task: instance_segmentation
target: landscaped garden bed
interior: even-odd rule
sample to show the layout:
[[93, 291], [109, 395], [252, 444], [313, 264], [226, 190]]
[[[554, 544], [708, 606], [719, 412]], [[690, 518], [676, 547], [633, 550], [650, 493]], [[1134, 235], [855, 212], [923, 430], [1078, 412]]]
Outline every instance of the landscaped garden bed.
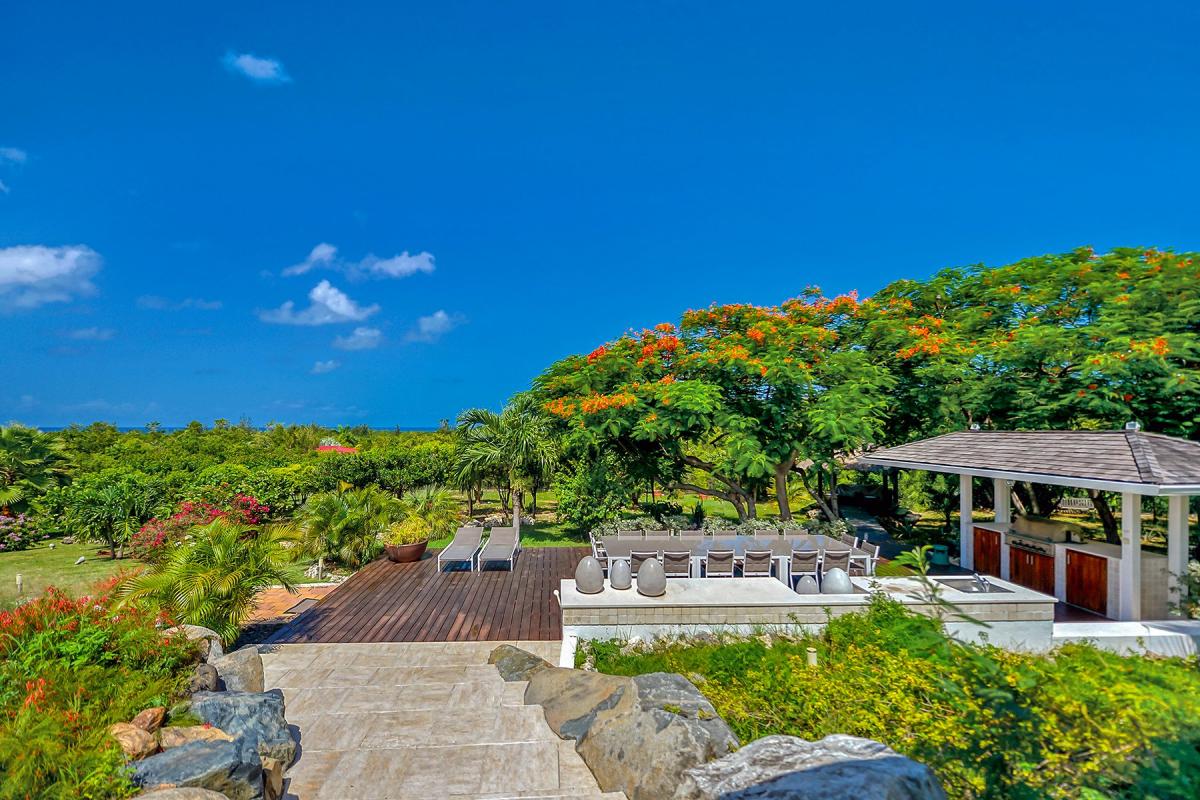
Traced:
[[[933, 768], [952, 798], [1081, 798], [1124, 797], [1193, 798], [1200, 795], [1200, 671], [1194, 661], [1123, 657], [1082, 645], [1065, 646], [1044, 657], [1015, 653], [993, 647], [962, 645], [945, 638], [935, 621], [905, 612], [897, 603], [878, 597], [869, 610], [832, 619], [821, 634], [797, 637], [702, 638], [643, 645], [608, 642], [583, 643], [577, 659], [602, 672], [624, 675], [674, 671], [691, 677], [744, 743], [775, 733], [815, 740], [836, 732], [877, 740]], [[818, 667], [807, 666], [808, 647], [816, 648]]]
[[130, 606], [116, 610], [105, 594], [72, 598], [52, 588], [41, 597], [10, 611], [0, 611], [0, 775], [0, 798], [119, 798], [135, 794], [122, 751], [109, 732], [110, 725], [127, 722], [149, 707], [169, 707], [184, 690], [197, 658], [196, 645], [180, 635], [165, 635], [162, 626], [170, 622], [148, 609]]

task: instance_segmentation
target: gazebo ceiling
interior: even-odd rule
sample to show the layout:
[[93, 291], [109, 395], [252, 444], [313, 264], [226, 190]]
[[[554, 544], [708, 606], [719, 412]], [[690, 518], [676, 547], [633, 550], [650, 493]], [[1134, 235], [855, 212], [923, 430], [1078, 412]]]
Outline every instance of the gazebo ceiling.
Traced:
[[970, 430], [950, 433], [894, 447], [870, 451], [859, 458], [862, 464], [1010, 479], [1077, 487], [1155, 495], [1174, 494], [1200, 494], [1200, 443], [1136, 430], [1102, 431], [999, 431]]

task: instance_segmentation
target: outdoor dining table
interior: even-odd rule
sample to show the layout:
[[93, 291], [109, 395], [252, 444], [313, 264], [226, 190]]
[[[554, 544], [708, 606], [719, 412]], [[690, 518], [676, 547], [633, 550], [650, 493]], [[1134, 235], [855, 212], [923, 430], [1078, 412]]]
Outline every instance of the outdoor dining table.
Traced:
[[[839, 551], [848, 547], [838, 539], [820, 534], [791, 534], [761, 538], [750, 536], [710, 536], [696, 537], [664, 536], [628, 537], [604, 536], [599, 538], [610, 560], [629, 560], [633, 551], [655, 552], [660, 559], [664, 551], [690, 553], [690, 577], [700, 577], [702, 563], [710, 550], [732, 550], [737, 561], [744, 558], [746, 550], [770, 549], [777, 566], [776, 574], [780, 581], [790, 585], [791, 551], [816, 549], [821, 555], [828, 547]], [[851, 548], [851, 561], [860, 561], [867, 572], [871, 555], [858, 548]]]

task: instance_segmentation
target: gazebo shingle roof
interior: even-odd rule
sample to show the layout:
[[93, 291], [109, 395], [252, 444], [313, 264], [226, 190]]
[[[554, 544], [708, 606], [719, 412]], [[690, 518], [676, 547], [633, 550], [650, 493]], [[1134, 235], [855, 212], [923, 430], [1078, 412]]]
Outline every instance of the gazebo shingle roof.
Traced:
[[1160, 486], [1200, 485], [1200, 443], [1136, 430], [1100, 431], [1081, 430], [1063, 431], [995, 431], [974, 430], [955, 432], [865, 454], [861, 459], [864, 463], [903, 467], [906, 461], [913, 468], [946, 467], [941, 471], [1026, 473], [1086, 481], [1099, 481]]

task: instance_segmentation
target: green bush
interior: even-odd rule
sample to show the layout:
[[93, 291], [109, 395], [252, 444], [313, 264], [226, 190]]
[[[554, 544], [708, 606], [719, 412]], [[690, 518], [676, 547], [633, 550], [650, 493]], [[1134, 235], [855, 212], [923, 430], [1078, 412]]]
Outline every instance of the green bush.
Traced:
[[595, 461], [580, 461], [572, 471], [558, 475], [554, 483], [554, 487], [558, 501], [557, 514], [573, 531], [586, 532], [598, 529], [602, 525], [617, 519], [629, 496], [611, 458], [606, 457]]
[[[1200, 795], [1200, 674], [1194, 661], [1119, 656], [1084, 645], [1068, 645], [1043, 656], [1010, 652], [996, 647], [967, 645], [948, 640], [934, 621], [908, 612], [895, 602], [879, 596], [866, 612], [833, 618], [822, 634], [768, 642], [753, 638], [711, 643], [674, 643], [627, 655], [614, 643], [593, 644], [591, 656], [599, 670], [625, 675], [664, 670], [705, 676], [700, 687], [744, 742], [775, 733], [814, 739], [840, 732], [875, 739], [934, 768], [951, 797], [1020, 800], [1027, 798], [1194, 798]], [[820, 667], [806, 667], [806, 647], [818, 648]]]
[[104, 596], [73, 599], [52, 588], [42, 597], [0, 615], [0, 800], [56, 800], [70, 798], [100, 800], [134, 795], [120, 749], [106, 731], [110, 724], [126, 721], [148, 706], [167, 705], [182, 692], [196, 655], [195, 646], [181, 636], [165, 637], [158, 627], [169, 621], [140, 606], [114, 609]]

